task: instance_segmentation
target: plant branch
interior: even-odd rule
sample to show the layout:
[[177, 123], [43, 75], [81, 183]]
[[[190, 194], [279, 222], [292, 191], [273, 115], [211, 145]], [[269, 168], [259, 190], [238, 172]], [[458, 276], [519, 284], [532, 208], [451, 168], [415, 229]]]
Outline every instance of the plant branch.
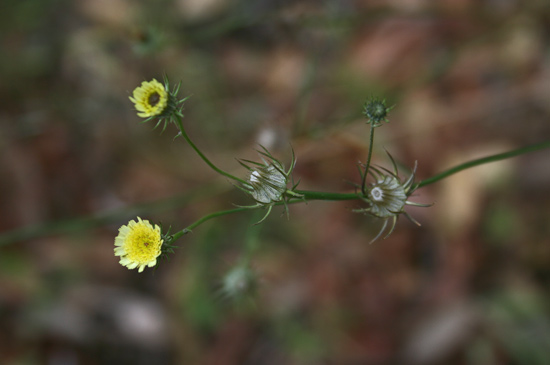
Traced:
[[181, 117], [177, 114], [175, 118], [176, 124], [179, 129], [182, 136], [208, 166], [218, 173], [224, 176], [243, 184], [247, 184], [246, 181], [231, 174], [222, 170], [213, 164], [200, 150], [191, 140], [184, 129]]
[[[214, 190], [221, 190], [212, 186], [208, 186], [178, 197], [173, 197], [156, 202], [142, 204], [107, 213], [62, 221], [45, 223], [19, 228], [0, 234], [0, 247], [15, 242], [53, 234], [66, 234], [105, 225], [118, 220], [127, 215], [149, 212], [153, 210], [163, 210], [186, 204], [206, 196]], [[415, 189], [434, 183], [463, 170], [484, 164], [499, 161], [550, 147], [550, 141], [545, 141], [537, 144], [490, 156], [466, 162], [417, 183]], [[315, 200], [334, 201], [339, 201], [360, 199], [362, 194], [354, 193], [338, 193], [302, 190], [292, 191], [301, 197], [291, 197], [287, 204], [293, 204]], [[237, 213], [247, 210], [263, 208], [263, 206], [259, 205], [254, 207], [242, 207], [210, 213], [197, 220], [172, 236], [178, 238], [205, 222], [216, 217]], [[245, 182], [217, 168], [205, 157], [188, 138], [184, 130], [180, 127], [183, 136], [210, 167], [224, 176], [240, 182]], [[272, 205], [277, 206], [286, 204], [282, 201]]]
[[369, 147], [366, 164], [365, 167], [365, 171], [362, 177], [361, 190], [364, 196], [365, 195], [367, 194], [366, 187], [366, 181], [370, 164], [372, 154], [374, 139], [375, 122], [371, 122], [370, 125], [370, 134]]
[[[285, 204], [294, 204], [311, 200], [339, 201], [359, 199], [359, 196], [355, 193], [336, 193], [299, 190], [294, 191], [302, 196], [288, 202]], [[262, 205], [258, 205], [256, 206], [242, 207], [210, 213], [200, 218], [188, 226], [174, 234], [173, 237], [174, 241], [184, 235], [191, 232], [195, 228], [209, 220], [215, 218], [226, 215], [237, 213], [248, 210], [253, 210], [267, 207]], [[283, 205], [286, 203], [281, 201], [273, 204], [272, 206], [278, 206]]]
[[506, 159], [528, 153], [547, 148], [550, 148], [550, 141], [546, 141], [540, 143], [506, 152], [481, 158], [464, 163], [449, 169], [434, 176], [421, 181], [415, 185], [415, 189], [434, 183], [456, 173], [469, 168], [484, 164], [498, 161]]

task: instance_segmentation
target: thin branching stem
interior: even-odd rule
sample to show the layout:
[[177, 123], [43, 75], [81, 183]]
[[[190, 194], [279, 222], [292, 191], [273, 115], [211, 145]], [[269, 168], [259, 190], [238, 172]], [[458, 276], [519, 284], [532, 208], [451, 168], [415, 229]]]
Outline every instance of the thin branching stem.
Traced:
[[172, 235], [174, 241], [181, 237], [183, 235], [191, 232], [195, 228], [207, 221], [211, 219], [226, 215], [237, 213], [243, 211], [251, 209], [247, 207], [241, 207], [237, 208], [214, 212], [206, 215], [197, 220], [182, 230]]
[[367, 195], [366, 186], [366, 181], [370, 165], [374, 141], [374, 137], [375, 123], [371, 121], [370, 126], [370, 132], [369, 147], [366, 164], [365, 166], [365, 170], [362, 177], [361, 190], [363, 195]]
[[498, 161], [524, 154], [547, 148], [550, 148], [550, 141], [546, 141], [534, 145], [523, 147], [510, 151], [485, 157], [470, 161], [459, 165], [449, 169], [434, 176], [421, 181], [415, 185], [415, 189], [434, 183], [447, 177], [463, 170], [484, 164]]
[[[206, 195], [205, 191], [212, 192], [212, 186], [200, 194], [195, 193], [184, 196], [185, 200], [172, 198], [166, 201], [149, 203], [127, 207], [123, 210], [100, 215], [72, 219], [61, 221], [45, 223], [19, 228], [0, 234], [0, 246], [16, 242], [54, 234], [65, 234], [105, 225], [119, 220], [130, 212], [149, 211], [156, 209], [166, 209], [179, 205], [190, 203], [189, 196], [196, 198]], [[502, 160], [548, 148], [550, 148], [550, 141], [546, 141], [537, 144], [474, 160], [456, 166], [434, 176], [421, 181], [414, 185], [415, 189], [434, 183], [463, 170], [484, 164]], [[295, 204], [314, 200], [335, 201], [353, 200], [362, 198], [358, 193], [337, 193], [301, 190], [293, 190], [301, 197], [292, 197], [286, 204]], [[178, 238], [205, 222], [211, 219], [226, 215], [242, 212], [246, 210], [252, 210], [264, 208], [261, 204], [256, 207], [242, 207], [210, 213], [197, 220], [182, 230], [174, 234], [174, 238]], [[190, 144], [213, 169], [221, 174], [234, 180], [241, 180], [218, 169], [186, 138]], [[276, 206], [285, 204], [281, 201], [272, 205]], [[185, 138], [186, 134], [181, 127], [183, 137]]]
[[231, 174], [219, 168], [210, 161], [190, 139], [183, 126], [182, 120], [180, 116], [176, 114], [175, 121], [176, 119], [176, 124], [179, 130], [181, 135], [186, 141], [195, 151], [208, 166], [218, 173], [231, 179], [243, 184], [247, 184], [246, 181]]
[[[358, 195], [355, 193], [334, 193], [300, 190], [295, 192], [300, 194], [300, 197], [288, 202], [282, 201], [273, 204], [270, 206], [278, 206], [286, 204], [293, 204], [315, 200], [336, 201], [353, 200], [358, 199]], [[173, 235], [174, 241], [184, 235], [191, 232], [195, 228], [209, 220], [222, 216], [242, 212], [248, 210], [265, 209], [266, 206], [259, 204], [255, 206], [239, 207], [232, 209], [219, 211], [207, 214]]]

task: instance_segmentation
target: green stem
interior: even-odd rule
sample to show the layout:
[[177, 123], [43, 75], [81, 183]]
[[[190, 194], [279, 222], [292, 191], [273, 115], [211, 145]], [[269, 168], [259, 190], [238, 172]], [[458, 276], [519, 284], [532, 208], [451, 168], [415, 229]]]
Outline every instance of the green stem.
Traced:
[[372, 154], [374, 137], [374, 122], [371, 122], [370, 127], [370, 135], [369, 148], [367, 157], [367, 161], [365, 167], [365, 171], [362, 177], [361, 190], [364, 196], [365, 195], [367, 194], [366, 187], [366, 181], [370, 164]]
[[[310, 200], [341, 201], [358, 199], [359, 195], [355, 193], [334, 193], [313, 191], [297, 190], [293, 192], [301, 195], [301, 197], [291, 201], [287, 202], [287, 204], [294, 204]], [[205, 215], [172, 236], [174, 241], [186, 234], [191, 232], [195, 228], [209, 220], [215, 218], [222, 216], [241, 212], [247, 210], [252, 210], [266, 207], [258, 204], [257, 206], [241, 207], [227, 210], [219, 211]], [[286, 204], [282, 201], [273, 204], [273, 206], [278, 206]]]
[[313, 200], [335, 201], [352, 200], [361, 198], [357, 193], [337, 193], [325, 192], [313, 191], [299, 190], [295, 190], [294, 192], [303, 196], [295, 201], [290, 202], [293, 203], [298, 202], [301, 200], [306, 200], [304, 201]]
[[218, 173], [231, 179], [243, 184], [247, 184], [246, 181], [231, 174], [222, 170], [213, 164], [200, 150], [191, 140], [184, 129], [183, 124], [181, 117], [178, 114], [175, 119], [178, 127], [183, 137], [187, 142], [203, 160], [208, 166]]
[[[482, 158], [467, 162], [447, 170], [437, 175], [419, 182], [416, 186], [416, 188], [422, 187], [433, 183], [460, 171], [483, 164], [497, 161], [546, 148], [550, 148], [550, 141], [546, 141], [538, 144], [521, 148], [511, 151]], [[313, 200], [338, 201], [359, 199], [360, 195], [356, 193], [336, 193], [302, 190], [296, 190], [292, 192], [302, 197], [296, 197], [286, 204], [293, 204]], [[189, 232], [194, 228], [211, 219], [225, 215], [241, 212], [245, 210], [263, 208], [262, 205], [248, 207], [243, 207], [211, 213], [199, 219], [181, 231], [174, 234], [174, 240]], [[372, 147], [369, 150], [369, 157], [367, 161], [367, 168], [369, 166]], [[275, 206], [285, 204], [282, 202], [272, 204]], [[371, 128], [371, 138], [373, 134]]]
[[415, 189], [434, 183], [460, 171], [480, 165], [498, 161], [543, 149], [550, 147], [550, 141], [546, 141], [540, 143], [506, 152], [482, 158], [470, 161], [451, 168], [432, 177], [428, 178], [417, 183]]
[[[117, 221], [131, 212], [137, 214], [157, 209], [164, 209], [190, 202], [212, 192], [213, 187], [209, 186], [203, 190], [184, 195], [180, 198], [172, 198], [162, 201], [138, 205], [118, 211], [95, 216], [86, 217], [57, 222], [46, 223], [23, 227], [0, 234], [0, 246], [15, 242], [52, 234], [65, 234], [95, 227]], [[467, 162], [419, 182], [415, 188], [419, 188], [434, 183], [460, 171], [483, 164], [498, 161], [550, 147], [550, 141], [545, 141], [537, 144]], [[354, 193], [336, 193], [301, 190], [293, 191], [301, 197], [294, 197], [286, 204], [293, 204], [313, 200], [338, 201], [360, 199], [360, 194]], [[225, 215], [241, 212], [246, 210], [262, 208], [262, 205], [251, 207], [242, 207], [211, 213], [199, 219], [181, 231], [177, 232], [173, 237], [178, 238], [187, 233], [192, 229], [211, 219]], [[210, 163], [187, 137], [187, 140], [199, 155], [215, 170], [223, 175], [238, 181], [243, 181], [218, 169]], [[187, 136], [181, 126], [183, 137]], [[273, 205], [283, 205], [283, 201]]]
[[66, 235], [88, 230], [123, 220], [130, 216], [140, 216], [152, 214], [156, 212], [168, 211], [197, 202], [212, 196], [214, 194], [225, 193], [228, 189], [228, 184], [211, 183], [179, 195], [174, 195], [168, 198], [149, 202], [140, 203], [114, 210], [105, 212], [98, 212], [94, 214], [86, 216], [54, 221], [39, 223], [16, 228], [9, 231], [0, 233], [0, 247], [11, 243], [25, 241], [41, 237], [55, 235]]
[[182, 230], [174, 234], [173, 237], [174, 241], [184, 235], [190, 232], [195, 228], [205, 222], [211, 219], [221, 216], [240, 212], [242, 211], [252, 209], [248, 207], [240, 207], [232, 209], [220, 211], [208, 214], [202, 217], [191, 224]]

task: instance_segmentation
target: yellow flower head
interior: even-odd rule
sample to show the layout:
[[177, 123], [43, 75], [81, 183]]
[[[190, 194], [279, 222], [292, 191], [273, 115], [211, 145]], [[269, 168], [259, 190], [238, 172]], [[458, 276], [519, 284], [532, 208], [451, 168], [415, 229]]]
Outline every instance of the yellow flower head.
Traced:
[[133, 97], [128, 97], [135, 105], [139, 117], [148, 118], [159, 116], [163, 114], [168, 107], [170, 95], [166, 87], [153, 78], [150, 82], [145, 81], [133, 91]]
[[120, 256], [120, 264], [130, 269], [139, 268], [138, 272], [142, 272], [146, 266], [153, 267], [157, 264], [157, 259], [161, 252], [163, 241], [161, 237], [161, 228], [157, 225], [151, 225], [148, 220], [143, 220], [138, 216], [138, 222], [131, 220], [128, 225], [124, 225], [119, 228], [119, 233], [115, 240], [115, 256]]

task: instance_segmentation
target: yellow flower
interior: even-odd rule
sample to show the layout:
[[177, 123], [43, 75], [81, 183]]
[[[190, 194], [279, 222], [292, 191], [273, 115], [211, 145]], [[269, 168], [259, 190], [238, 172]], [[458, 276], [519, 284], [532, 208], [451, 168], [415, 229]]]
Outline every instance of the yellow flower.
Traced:
[[128, 225], [124, 225], [119, 228], [119, 233], [115, 240], [115, 256], [120, 256], [120, 264], [130, 269], [139, 268], [138, 272], [142, 272], [146, 266], [153, 267], [157, 264], [157, 259], [161, 252], [163, 241], [161, 237], [161, 228], [157, 225], [151, 225], [148, 220], [143, 220], [137, 216], [138, 222], [131, 220]]
[[137, 116], [145, 118], [149, 118], [162, 115], [165, 111], [169, 104], [169, 100], [170, 96], [167, 89], [159, 82], [155, 78], [148, 82], [146, 81], [142, 82], [141, 86], [133, 90], [133, 97], [128, 97], [135, 105], [136, 110], [138, 111]]

